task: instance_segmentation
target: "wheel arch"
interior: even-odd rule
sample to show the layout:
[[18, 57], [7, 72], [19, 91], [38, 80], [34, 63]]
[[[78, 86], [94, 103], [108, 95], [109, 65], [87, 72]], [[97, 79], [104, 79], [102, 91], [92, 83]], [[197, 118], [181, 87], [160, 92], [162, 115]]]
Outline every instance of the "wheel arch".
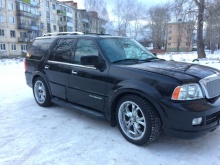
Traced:
[[[150, 103], [153, 108], [155, 108], [156, 112], [160, 118], [162, 123], [166, 122], [167, 118], [166, 119], [166, 114], [164, 110], [157, 100], [161, 97], [162, 98], [158, 91], [157, 91], [152, 87], [148, 85], [144, 84], [144, 88], [142, 87], [143, 83], [140, 87], [140, 84], [136, 84], [136, 86], [128, 87], [130, 86], [124, 87], [126, 86], [121, 87], [113, 92], [113, 93], [110, 97], [108, 104], [108, 112], [110, 115], [111, 126], [115, 126], [117, 125], [116, 118], [116, 109], [117, 105], [121, 98], [122, 98], [127, 95], [135, 95], [144, 99]], [[150, 92], [151, 94], [151, 95], [149, 94]]]
[[34, 87], [34, 83], [37, 78], [39, 77], [43, 79], [47, 86], [49, 91], [50, 96], [52, 97], [51, 89], [50, 88], [49, 84], [45, 75], [38, 71], [37, 70], [35, 74], [32, 78], [32, 87]]

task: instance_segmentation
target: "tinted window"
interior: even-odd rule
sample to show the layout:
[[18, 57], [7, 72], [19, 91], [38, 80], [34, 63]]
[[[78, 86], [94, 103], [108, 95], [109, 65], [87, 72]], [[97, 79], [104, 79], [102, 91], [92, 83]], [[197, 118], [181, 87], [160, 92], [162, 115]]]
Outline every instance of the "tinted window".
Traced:
[[86, 56], [98, 56], [98, 51], [95, 45], [92, 40], [86, 39], [79, 39], [77, 44], [74, 58], [73, 62], [76, 64], [81, 64], [81, 57]]
[[57, 47], [55, 51], [53, 51], [53, 52], [49, 58], [49, 60], [57, 61], [62, 62], [70, 62], [71, 57], [73, 53], [73, 48], [75, 39], [61, 39], [58, 46]]
[[35, 40], [33, 44], [28, 48], [28, 51], [27, 58], [33, 59], [40, 60], [42, 57], [47, 51], [48, 50], [55, 39], [51, 38], [47, 38], [49, 39], [39, 39]]

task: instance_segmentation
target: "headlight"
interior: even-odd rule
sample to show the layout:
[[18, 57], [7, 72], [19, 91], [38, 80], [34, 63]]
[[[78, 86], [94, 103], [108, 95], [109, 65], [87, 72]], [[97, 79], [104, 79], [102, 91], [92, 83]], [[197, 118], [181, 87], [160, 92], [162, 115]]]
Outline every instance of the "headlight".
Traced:
[[194, 83], [192, 84], [188, 84], [176, 87], [172, 95], [172, 100], [192, 100], [204, 98], [202, 91], [199, 85], [199, 84]]

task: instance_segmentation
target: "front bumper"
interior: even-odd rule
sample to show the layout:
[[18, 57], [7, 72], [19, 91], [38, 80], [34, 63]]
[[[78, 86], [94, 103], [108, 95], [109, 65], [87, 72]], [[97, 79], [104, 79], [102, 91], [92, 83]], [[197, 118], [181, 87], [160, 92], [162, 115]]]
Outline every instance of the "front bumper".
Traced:
[[[205, 99], [191, 101], [183, 102], [176, 102], [164, 100], [162, 101], [163, 105], [162, 105], [166, 117], [164, 118], [163, 119], [164, 133], [173, 136], [180, 138], [189, 139], [196, 138], [201, 136], [209, 132], [214, 130], [219, 126], [220, 122], [220, 97], [213, 102], [212, 103]], [[202, 123], [199, 125], [193, 126], [192, 124], [192, 120], [201, 117], [202, 117]]]

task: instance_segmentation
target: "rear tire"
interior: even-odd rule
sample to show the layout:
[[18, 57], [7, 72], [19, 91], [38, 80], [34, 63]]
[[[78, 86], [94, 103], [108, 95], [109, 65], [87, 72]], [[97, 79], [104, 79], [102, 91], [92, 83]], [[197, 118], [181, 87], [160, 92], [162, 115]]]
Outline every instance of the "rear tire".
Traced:
[[40, 77], [39, 77], [34, 81], [33, 92], [34, 96], [37, 103], [39, 105], [43, 107], [46, 107], [52, 105], [51, 101], [51, 97], [47, 86], [44, 80]]
[[140, 97], [133, 95], [127, 95], [120, 100], [117, 106], [117, 121], [119, 129], [122, 134], [125, 138], [125, 139], [134, 144], [139, 146], [147, 144], [152, 142], [160, 135], [161, 129], [161, 120], [160, 118], [153, 108], [150, 103]]

